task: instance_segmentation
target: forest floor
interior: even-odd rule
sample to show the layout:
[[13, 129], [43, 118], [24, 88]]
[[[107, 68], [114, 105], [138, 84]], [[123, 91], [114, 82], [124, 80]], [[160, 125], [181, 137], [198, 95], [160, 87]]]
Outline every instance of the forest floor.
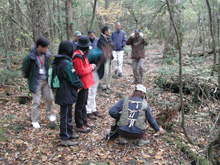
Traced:
[[[40, 129], [35, 129], [31, 127], [30, 115], [31, 101], [25, 104], [19, 104], [18, 99], [11, 97], [0, 98], [0, 164], [101, 164], [125, 164], [187, 164], [193, 161], [189, 151], [183, 152], [183, 146], [189, 146], [192, 151], [197, 155], [202, 156], [204, 148], [207, 144], [209, 136], [209, 131], [213, 123], [212, 117], [209, 113], [210, 107], [216, 110], [219, 104], [214, 101], [206, 102], [206, 106], [197, 106], [194, 114], [186, 115], [186, 127], [190, 137], [195, 141], [197, 145], [189, 145], [185, 137], [181, 128], [181, 114], [178, 112], [172, 122], [174, 123], [171, 129], [163, 135], [156, 134], [148, 124], [146, 132], [147, 139], [150, 139], [150, 144], [140, 147], [136, 146], [136, 141], [132, 141], [125, 145], [119, 145], [119, 138], [111, 141], [105, 141], [104, 138], [108, 132], [113, 121], [108, 112], [109, 108], [113, 105], [120, 99], [134, 90], [133, 77], [131, 65], [131, 60], [129, 56], [124, 55], [123, 77], [119, 79], [112, 78], [111, 82], [113, 93], [107, 94], [101, 90], [98, 91], [97, 99], [97, 107], [98, 111], [104, 114], [104, 117], [88, 121], [95, 124], [95, 128], [87, 134], [80, 133], [80, 138], [77, 140], [80, 145], [72, 147], [63, 147], [60, 145], [59, 132], [59, 126], [53, 131], [46, 126], [49, 122], [45, 115], [45, 107], [43, 101], [40, 111]], [[172, 93], [158, 89], [154, 83], [155, 76], [157, 75], [156, 70], [161, 67], [162, 57], [162, 53], [158, 50], [164, 50], [160, 47], [153, 47], [146, 50], [145, 68], [146, 72], [145, 75], [146, 79], [144, 84], [148, 90], [147, 97], [151, 108], [152, 114], [156, 117], [162, 110], [159, 100], [166, 100], [173, 104], [178, 104], [179, 100], [178, 94]], [[16, 95], [20, 95], [19, 90], [21, 86], [7, 86], [7, 92], [5, 87], [0, 88], [0, 95], [6, 94], [10, 96]], [[59, 106], [55, 104], [55, 110], [57, 118], [57, 125], [59, 125]], [[23, 94], [29, 90], [22, 90]]]

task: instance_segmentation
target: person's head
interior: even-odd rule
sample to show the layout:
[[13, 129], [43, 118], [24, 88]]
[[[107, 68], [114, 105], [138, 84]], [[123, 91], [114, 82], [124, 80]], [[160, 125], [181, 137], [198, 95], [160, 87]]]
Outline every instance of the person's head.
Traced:
[[62, 41], [59, 46], [58, 53], [59, 54], [64, 55], [68, 55], [66, 56], [72, 57], [73, 53], [73, 46], [71, 42], [67, 41]]
[[145, 98], [146, 90], [146, 89], [143, 85], [139, 84], [137, 85], [136, 85], [135, 89], [132, 94], [131, 97], [141, 97], [143, 100]]
[[93, 40], [95, 37], [95, 32], [92, 30], [88, 31], [88, 33], [89, 39]]
[[43, 38], [39, 38], [36, 43], [36, 49], [39, 54], [45, 54], [48, 49], [49, 43], [49, 41], [47, 39]]
[[140, 36], [140, 30], [138, 29], [136, 29], [134, 33], [136, 38], [139, 38]]
[[77, 49], [82, 50], [86, 55], [88, 53], [90, 44], [89, 37], [84, 35], [83, 35], [80, 37], [79, 38], [77, 45]]
[[78, 41], [80, 36], [82, 35], [80, 31], [75, 31], [74, 34], [74, 39], [77, 43]]
[[120, 31], [121, 30], [121, 26], [120, 22], [117, 22], [115, 25], [117, 31]]
[[108, 26], [104, 26], [101, 31], [102, 33], [103, 34], [107, 36], [110, 36], [110, 32], [111, 32], [109, 27]]

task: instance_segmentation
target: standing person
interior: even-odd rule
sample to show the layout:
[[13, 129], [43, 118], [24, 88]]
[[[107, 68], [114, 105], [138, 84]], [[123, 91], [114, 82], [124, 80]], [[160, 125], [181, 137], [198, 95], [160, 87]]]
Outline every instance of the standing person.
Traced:
[[[143, 39], [143, 35], [138, 28], [137, 28], [133, 34], [132, 33], [129, 39], [127, 40], [126, 45], [131, 45], [132, 49], [131, 57], [132, 59], [132, 65], [134, 77], [135, 79], [133, 83], [135, 84], [140, 83], [142, 83], [143, 79], [144, 65], [145, 51], [144, 46], [148, 44], [144, 38]], [[138, 70], [138, 66], [139, 68], [139, 73]]]
[[122, 75], [123, 58], [124, 52], [124, 47], [126, 44], [126, 34], [122, 29], [121, 31], [121, 26], [120, 22], [117, 22], [116, 25], [116, 30], [112, 33], [111, 38], [113, 42], [114, 46], [113, 53], [112, 51], [113, 55], [113, 59], [112, 63], [116, 79], [119, 75], [120, 78]]
[[74, 34], [74, 39], [72, 41], [73, 49], [75, 50], [77, 46], [77, 42], [78, 42], [80, 36], [82, 35], [80, 31], [75, 31]]
[[39, 110], [41, 99], [41, 95], [43, 96], [46, 102], [46, 114], [50, 122], [54, 122], [56, 119], [56, 117], [54, 113], [53, 104], [53, 96], [51, 88], [49, 87], [48, 80], [48, 71], [49, 67], [48, 60], [50, 53], [48, 50], [49, 42], [47, 39], [43, 38], [39, 38], [36, 43], [36, 44], [29, 54], [26, 57], [23, 62], [22, 68], [24, 75], [24, 77], [28, 79], [28, 83], [30, 92], [32, 92], [32, 99], [31, 114], [31, 118], [32, 124], [35, 129], [40, 128], [39, 119]]
[[117, 122], [119, 135], [121, 136], [120, 143], [126, 143], [129, 141], [126, 139], [140, 139], [138, 145], [142, 146], [146, 144], [150, 142], [146, 138], [145, 130], [146, 128], [146, 120], [148, 121], [150, 125], [155, 131], [161, 133], [159, 134], [164, 134], [164, 130], [163, 129], [158, 127], [158, 125], [155, 120], [151, 113], [151, 111], [149, 105], [145, 99], [146, 89], [143, 85], [139, 84], [138, 84], [132, 94], [118, 101], [115, 105], [110, 108], [109, 113], [110, 114], [112, 118], [116, 119]]
[[89, 30], [91, 31], [88, 31], [88, 35], [91, 45], [92, 49], [95, 49], [97, 47], [98, 39], [95, 35], [95, 32], [93, 30]]
[[75, 107], [75, 117], [76, 127], [76, 131], [85, 133], [90, 132], [94, 125], [88, 123], [87, 120], [87, 116], [86, 107], [88, 96], [88, 88], [92, 86], [94, 83], [92, 72], [95, 69], [96, 65], [94, 64], [89, 64], [87, 57], [89, 51], [90, 41], [89, 43], [89, 38], [86, 36], [81, 36], [78, 41], [76, 50], [74, 52], [72, 60], [74, 68], [76, 72], [79, 76], [81, 81], [83, 84], [83, 88], [79, 91], [78, 96], [78, 98]]
[[77, 97], [77, 91], [78, 89], [83, 87], [83, 85], [78, 76], [73, 68], [72, 61], [73, 47], [71, 42], [67, 41], [62, 41], [59, 46], [58, 55], [53, 56], [56, 57], [52, 63], [52, 65], [56, 65], [56, 73], [59, 79], [60, 85], [60, 89], [59, 87], [56, 91], [55, 103], [59, 105], [60, 105], [60, 133], [61, 145], [66, 145], [70, 146], [79, 144], [78, 143], [71, 140], [79, 137], [79, 136], [73, 133], [72, 128], [73, 130], [72, 117], [72, 103], [76, 103]]
[[104, 90], [107, 90], [107, 93], [110, 93], [110, 88], [111, 74], [111, 70], [112, 66], [111, 65], [111, 61], [113, 58], [112, 54], [113, 44], [110, 37], [110, 28], [108, 26], [104, 26], [101, 31], [100, 37], [98, 41], [97, 46], [99, 48], [103, 51], [103, 55], [106, 59], [104, 67], [104, 76], [102, 82], [101, 88]]

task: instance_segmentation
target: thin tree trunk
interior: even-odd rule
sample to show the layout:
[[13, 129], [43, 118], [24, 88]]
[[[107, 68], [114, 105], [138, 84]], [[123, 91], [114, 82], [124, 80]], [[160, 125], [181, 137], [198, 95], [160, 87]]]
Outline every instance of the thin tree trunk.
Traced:
[[[11, 27], [10, 31], [11, 29], [11, 38], [10, 36], [11, 43], [10, 48], [13, 49], [16, 47], [15, 36], [15, 27], [13, 22], [11, 21], [10, 20]], [[15, 7], [14, 0], [9, 0], [10, 7], [9, 5], [10, 9], [10, 14], [13, 19], [15, 15]]]
[[97, 0], [94, 0], [93, 11], [93, 13], [90, 25], [90, 29], [94, 28], [93, 27], [93, 20], [94, 22], [96, 8]]
[[166, 0], [167, 5], [169, 13], [170, 13], [170, 17], [174, 30], [176, 34], [177, 42], [177, 44], [179, 52], [179, 69], [180, 85], [180, 100], [181, 106], [182, 118], [182, 122], [181, 124], [185, 135], [188, 141], [192, 144], [194, 143], [192, 141], [187, 134], [185, 127], [184, 119], [185, 121], [184, 112], [183, 96], [182, 86], [183, 88], [182, 79], [182, 65], [183, 67], [182, 60], [182, 53], [180, 41], [179, 34], [179, 32], [178, 32], [175, 24], [174, 21], [172, 14], [171, 8], [170, 7], [169, 0]]
[[60, 40], [63, 40], [63, 24], [62, 20], [61, 13], [60, 0], [57, 0], [58, 7], [59, 15], [60, 31], [59, 32], [60, 36], [59, 34], [60, 37]]
[[71, 0], [67, 0], [65, 1], [66, 13], [66, 28], [67, 36], [67, 40], [71, 40], [73, 35], [73, 30], [71, 25], [72, 17], [72, 4]]

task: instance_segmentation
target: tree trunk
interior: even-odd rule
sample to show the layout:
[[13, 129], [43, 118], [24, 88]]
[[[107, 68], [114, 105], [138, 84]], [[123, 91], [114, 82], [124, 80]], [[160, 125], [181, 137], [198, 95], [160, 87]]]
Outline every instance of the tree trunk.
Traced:
[[72, 4], [71, 0], [67, 0], [65, 1], [66, 13], [66, 28], [67, 36], [67, 40], [71, 40], [73, 36], [73, 31], [71, 23], [72, 19]]
[[95, 12], [96, 8], [97, 0], [94, 0], [93, 11], [93, 13], [90, 25], [90, 29], [94, 28], [93, 27], [93, 23], [95, 16]]
[[58, 7], [59, 15], [59, 21], [58, 21], [60, 25], [60, 29], [59, 34], [60, 40], [63, 40], [63, 23], [61, 15], [61, 9], [60, 4], [60, 0], [57, 0]]
[[[16, 47], [15, 36], [15, 27], [13, 22], [11, 21], [10, 20], [11, 27], [10, 31], [11, 29], [11, 38], [10, 36], [11, 43], [10, 48], [13, 49]], [[9, 0], [10, 8], [10, 14], [12, 18], [15, 16], [15, 7], [14, 0]]]
[[35, 43], [40, 37], [48, 38], [49, 36], [47, 24], [47, 16], [46, 5], [46, 1], [32, 0], [31, 0], [30, 7], [31, 11], [30, 9], [31, 15], [32, 25], [33, 37]]

